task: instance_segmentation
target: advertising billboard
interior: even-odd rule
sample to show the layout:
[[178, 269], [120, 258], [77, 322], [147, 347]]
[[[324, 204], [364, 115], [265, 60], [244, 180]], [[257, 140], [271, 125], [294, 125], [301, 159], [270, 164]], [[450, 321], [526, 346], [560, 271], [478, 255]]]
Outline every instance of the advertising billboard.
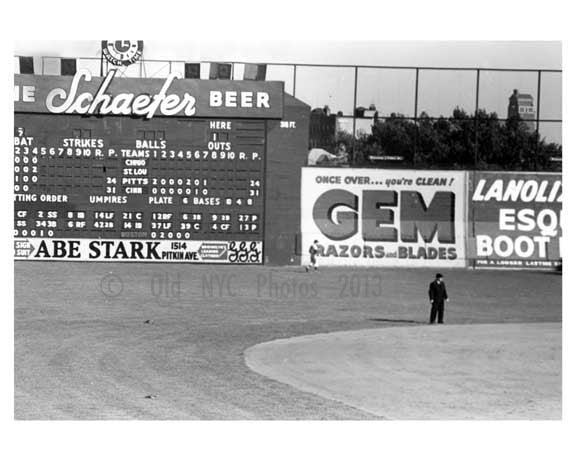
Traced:
[[28, 238], [14, 240], [14, 258], [38, 261], [47, 260], [124, 262], [128, 261], [151, 262], [218, 263], [239, 264], [256, 264], [262, 262], [262, 242], [250, 241], [180, 241], [158, 240], [98, 239], [75, 239]]
[[562, 198], [562, 174], [532, 173], [484, 172], [471, 172], [469, 176], [470, 185], [469, 190], [470, 235], [469, 256], [470, 264], [474, 267], [502, 268], [555, 269], [561, 265], [561, 245], [562, 233], [561, 220]]
[[231, 117], [281, 119], [283, 115], [283, 82], [275, 82], [183, 79], [178, 73], [171, 73], [166, 79], [152, 78], [120, 78], [116, 76], [116, 70], [111, 70], [105, 77], [93, 76], [86, 70], [80, 68], [74, 76], [14, 75], [14, 112], [90, 115], [113, 115], [136, 116], [148, 119], [159, 116], [202, 117]]
[[431, 267], [465, 267], [465, 210], [466, 204], [465, 185], [465, 171], [433, 171], [317, 168], [302, 168], [301, 243], [303, 261], [307, 260], [308, 250], [314, 241], [318, 240], [321, 264], [333, 266], [341, 265]]

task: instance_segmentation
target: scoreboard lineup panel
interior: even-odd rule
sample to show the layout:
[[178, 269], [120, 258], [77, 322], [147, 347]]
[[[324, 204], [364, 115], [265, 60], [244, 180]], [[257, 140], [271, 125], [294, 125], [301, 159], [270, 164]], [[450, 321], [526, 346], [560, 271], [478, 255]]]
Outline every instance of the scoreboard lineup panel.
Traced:
[[155, 118], [151, 120], [126, 117], [83, 117], [71, 115], [28, 114], [15, 114], [14, 138], [15, 238], [82, 239], [127, 239], [261, 242], [263, 238], [266, 125], [265, 120], [225, 119]]

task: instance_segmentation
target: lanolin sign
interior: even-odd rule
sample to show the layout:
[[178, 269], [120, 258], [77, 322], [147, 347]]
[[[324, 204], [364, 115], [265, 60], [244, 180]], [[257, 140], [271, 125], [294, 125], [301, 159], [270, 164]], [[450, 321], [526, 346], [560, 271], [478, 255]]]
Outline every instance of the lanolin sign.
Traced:
[[555, 268], [561, 264], [562, 216], [562, 177], [558, 174], [476, 172], [473, 176], [470, 193], [470, 208], [474, 223], [470, 248], [472, 265], [479, 267], [548, 268]]

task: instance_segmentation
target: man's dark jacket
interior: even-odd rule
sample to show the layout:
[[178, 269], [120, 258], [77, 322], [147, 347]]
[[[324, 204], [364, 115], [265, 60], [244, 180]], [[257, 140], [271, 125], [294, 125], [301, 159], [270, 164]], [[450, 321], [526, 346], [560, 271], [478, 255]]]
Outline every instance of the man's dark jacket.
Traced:
[[444, 302], [448, 297], [447, 291], [444, 282], [433, 281], [429, 287], [429, 299], [435, 303], [433, 304], [439, 304]]

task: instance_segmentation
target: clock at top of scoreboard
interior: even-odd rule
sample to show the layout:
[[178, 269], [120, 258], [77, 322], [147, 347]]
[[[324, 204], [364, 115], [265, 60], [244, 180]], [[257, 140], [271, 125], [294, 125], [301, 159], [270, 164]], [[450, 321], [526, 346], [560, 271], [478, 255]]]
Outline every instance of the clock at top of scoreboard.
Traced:
[[103, 40], [101, 44], [102, 48], [102, 53], [106, 60], [112, 64], [118, 66], [127, 66], [136, 62], [142, 57], [143, 51], [143, 41], [129, 40]]
[[264, 210], [263, 202], [266, 129], [263, 120], [197, 119], [175, 119], [161, 118], [150, 120], [130, 118], [82, 118], [66, 115], [55, 117], [42, 114], [15, 114], [14, 158], [15, 192], [15, 232], [17, 237], [145, 239], [172, 240], [226, 240], [261, 241], [263, 234]]

